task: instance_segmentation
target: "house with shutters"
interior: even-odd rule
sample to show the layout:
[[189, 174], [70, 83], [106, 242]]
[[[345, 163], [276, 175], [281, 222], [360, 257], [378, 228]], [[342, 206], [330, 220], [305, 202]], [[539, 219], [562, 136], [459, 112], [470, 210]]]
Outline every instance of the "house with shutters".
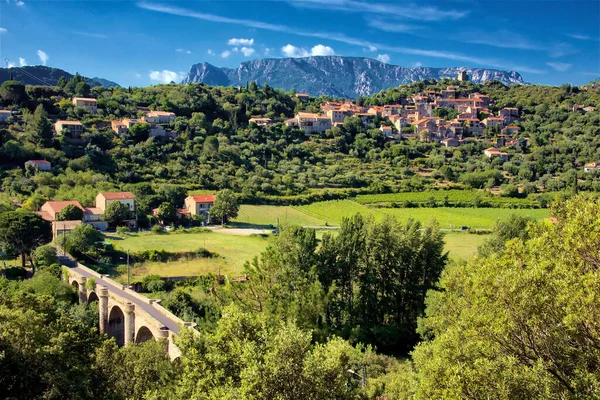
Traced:
[[191, 195], [186, 198], [184, 202], [185, 208], [190, 215], [208, 215], [216, 199], [216, 195], [209, 194], [207, 195]]

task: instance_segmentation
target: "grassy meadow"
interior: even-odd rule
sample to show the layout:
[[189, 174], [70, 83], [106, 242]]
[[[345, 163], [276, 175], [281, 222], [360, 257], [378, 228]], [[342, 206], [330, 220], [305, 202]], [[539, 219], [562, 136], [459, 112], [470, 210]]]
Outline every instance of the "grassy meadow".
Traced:
[[[343, 218], [359, 213], [372, 216], [379, 221], [387, 215], [393, 216], [403, 223], [410, 217], [425, 224], [434, 217], [443, 229], [454, 229], [464, 226], [474, 228], [491, 229], [498, 219], [506, 217], [512, 213], [537, 219], [549, 217], [547, 209], [466, 208], [379, 208], [365, 205], [349, 200], [336, 200], [314, 203], [309, 205], [293, 206], [241, 205], [239, 216], [233, 222], [234, 226], [242, 227], [276, 225], [278, 217], [281, 225], [319, 226], [338, 226]], [[242, 273], [244, 263], [264, 251], [272, 239], [268, 237], [258, 235], [244, 236], [221, 232], [207, 232], [196, 233], [171, 233], [159, 235], [148, 233], [131, 234], [124, 237], [113, 235], [107, 238], [117, 247], [124, 250], [137, 251], [153, 249], [174, 252], [192, 251], [200, 248], [204, 248], [220, 255], [214, 258], [190, 260], [181, 260], [167, 263], [152, 262], [136, 265], [133, 271], [133, 278], [137, 279], [150, 274], [156, 274], [165, 276], [196, 275], [219, 272], [231, 276], [236, 276]], [[445, 235], [446, 249], [454, 259], [467, 259], [474, 255], [478, 246], [489, 236], [450, 231]], [[319, 229], [316, 234], [319, 239], [327, 232], [337, 234], [336, 230]]]
[[371, 215], [378, 221], [386, 215], [394, 216], [403, 222], [411, 217], [423, 223], [427, 223], [431, 218], [435, 218], [439, 223], [441, 228], [457, 228], [463, 226], [467, 226], [471, 228], [492, 228], [497, 219], [506, 217], [511, 214], [515, 214], [523, 216], [528, 216], [534, 219], [548, 218], [548, 209], [518, 209], [496, 208], [382, 208], [369, 207], [349, 200], [334, 200], [293, 207], [313, 217], [323, 219], [330, 225], [339, 225], [343, 218], [359, 213], [366, 215]]
[[199, 233], [173, 233], [156, 235], [151, 233], [144, 233], [128, 235], [123, 238], [114, 235], [107, 238], [116, 247], [124, 250], [137, 251], [153, 249], [174, 252], [192, 251], [200, 248], [204, 248], [219, 255], [219, 257], [190, 260], [180, 260], [166, 263], [158, 262], [147, 262], [134, 268], [133, 277], [141, 277], [146, 275], [155, 274], [166, 276], [197, 275], [212, 273], [219, 273], [235, 276], [241, 274], [245, 261], [250, 260], [255, 256], [260, 254], [268, 245], [270, 238], [259, 235], [244, 236], [215, 232], [203, 232]]

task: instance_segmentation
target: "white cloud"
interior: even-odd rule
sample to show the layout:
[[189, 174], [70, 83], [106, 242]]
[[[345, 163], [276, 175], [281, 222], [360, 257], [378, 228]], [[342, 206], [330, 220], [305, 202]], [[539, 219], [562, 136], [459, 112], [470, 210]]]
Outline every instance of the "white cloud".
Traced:
[[7, 31], [7, 29], [2, 27], [0, 27], [0, 34], [2, 33], [6, 33]]
[[387, 54], [380, 54], [375, 58], [378, 60], [384, 63], [389, 63], [390, 60], [390, 56]]
[[305, 49], [294, 46], [290, 44], [286, 44], [288, 45], [281, 47], [281, 51], [285, 56], [290, 57], [307, 57], [311, 54]]
[[468, 15], [468, 11], [450, 10], [442, 10], [436, 7], [428, 6], [422, 6], [414, 3], [402, 4], [398, 5], [358, 1], [354, 0], [290, 0], [292, 5], [299, 7], [318, 9], [339, 10], [343, 11], [389, 15], [422, 21], [454, 20], [462, 18]]
[[16, 1], [16, 2], [15, 4], [20, 7], [24, 6], [26, 4], [22, 1]]
[[151, 80], [156, 81], [163, 83], [177, 82], [183, 80], [183, 74], [168, 70], [158, 71], [150, 71], [149, 77]]
[[180, 48], [179, 48], [175, 50], [177, 51], [176, 52], [188, 54], [189, 54], [193, 53], [189, 50], [184, 49]]
[[373, 43], [361, 38], [349, 37], [341, 33], [312, 31], [298, 29], [285, 25], [274, 24], [253, 20], [232, 18], [211, 14], [197, 12], [184, 8], [152, 3], [143, 0], [137, 4], [140, 8], [157, 12], [201, 20], [247, 27], [251, 28], [296, 35], [298, 36], [318, 38], [366, 48], [372, 46], [384, 51], [426, 57], [450, 60], [483, 66], [529, 73], [545, 73], [543, 70], [522, 65], [517, 65], [507, 61], [494, 58], [485, 58], [474, 55], [457, 53], [444, 50], [414, 48]]
[[239, 38], [233, 38], [228, 40], [227, 44], [231, 46], [251, 46], [255, 43], [253, 38], [249, 39]]
[[422, 63], [420, 62], [416, 62], [411, 65], [416, 68], [421, 67], [422, 67]]
[[255, 55], [255, 50], [253, 48], [243, 47], [242, 46], [241, 51], [244, 55], [244, 56], [248, 57], [253, 55], [254, 53]]
[[585, 40], [600, 41], [600, 38], [586, 35], [578, 34], [567, 34], [566, 36], [570, 37], [574, 39], [581, 40]]
[[387, 32], [404, 33], [413, 31], [419, 28], [414, 26], [405, 24], [385, 22], [377, 20], [372, 20], [368, 22], [368, 26]]
[[556, 62], [557, 63], [551, 62], [547, 62], [546, 64], [551, 67], [557, 71], [564, 72], [568, 70], [572, 65], [572, 64]]
[[226, 50], [227, 51], [224, 51], [221, 53], [221, 57], [224, 58], [228, 58], [230, 56], [231, 52]]
[[368, 48], [368, 50], [372, 52], [376, 52], [377, 51], [377, 47], [373, 46], [374, 45], [369, 45]]
[[233, 48], [232, 49], [233, 52], [237, 52], [240, 50], [236, 47], [235, 47]]
[[315, 46], [309, 51], [305, 48], [297, 47], [290, 44], [282, 47], [281, 50], [284, 55], [288, 57], [293, 57], [295, 58], [313, 56], [327, 56], [335, 54], [334, 50], [330, 47], [319, 44]]
[[26, 66], [27, 66], [27, 62], [26, 61], [23, 57], [19, 57], [19, 64], [21, 67]]
[[135, 77], [139, 79], [140, 77], [141, 79], [141, 74], [139, 73], [135, 73]]
[[49, 57], [45, 52], [41, 50], [37, 50], [37, 54], [41, 61], [43, 65], [46, 65], [47, 61], [48, 61]]
[[13, 63], [11, 62], [8, 62], [7, 67], [8, 68], [13, 68], [17, 66]]
[[271, 50], [270, 48], [265, 48], [264, 53], [264, 55], [269, 55], [269, 54]]
[[208, 55], [213, 55], [215, 54], [213, 50], [212, 49], [208, 49], [207, 52]]
[[311, 55], [316, 56], [330, 56], [335, 54], [334, 50], [331, 47], [322, 45], [323, 44], [318, 44], [311, 49]]

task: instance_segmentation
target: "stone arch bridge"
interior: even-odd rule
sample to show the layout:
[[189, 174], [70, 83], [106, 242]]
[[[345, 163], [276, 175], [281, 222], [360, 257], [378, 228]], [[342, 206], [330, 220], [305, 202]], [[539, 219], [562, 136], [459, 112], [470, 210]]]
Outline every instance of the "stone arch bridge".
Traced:
[[139, 343], [153, 339], [165, 339], [168, 353], [171, 359], [179, 357], [181, 353], [175, 342], [181, 329], [185, 327], [194, 329], [195, 323], [185, 322], [160, 305], [160, 300], [150, 299], [111, 279], [106, 275], [102, 275], [80, 264], [65, 256], [60, 256], [60, 263], [68, 269], [68, 283], [77, 290], [80, 303], [86, 303], [97, 302], [99, 310], [99, 331], [115, 338], [118, 345], [122, 346], [131, 343]]

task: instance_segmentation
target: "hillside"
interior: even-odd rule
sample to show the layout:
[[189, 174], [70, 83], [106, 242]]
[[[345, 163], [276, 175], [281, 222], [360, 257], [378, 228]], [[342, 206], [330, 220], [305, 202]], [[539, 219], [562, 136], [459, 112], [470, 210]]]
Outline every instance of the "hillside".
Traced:
[[[9, 80], [11, 73], [13, 79], [21, 82], [27, 85], [41, 85], [52, 86], [56, 85], [59, 79], [63, 77], [67, 80], [71, 79], [74, 75], [61, 69], [38, 65], [34, 66], [30, 66], [9, 68], [0, 68], [0, 83]], [[108, 88], [113, 87], [120, 87], [117, 83], [101, 78], [91, 78], [83, 77], [92, 87], [99, 86], [103, 86]]]
[[368, 58], [329, 56], [319, 57], [263, 59], [244, 62], [236, 69], [215, 67], [207, 62], [193, 65], [183, 83], [203, 82], [210, 85], [227, 86], [245, 86], [247, 82], [255, 81], [260, 85], [267, 83], [272, 87], [306, 93], [313, 95], [326, 95], [353, 98], [360, 96], [367, 96], [398, 85], [425, 80], [439, 80], [445, 77], [456, 78], [459, 71], [466, 71], [473, 83], [480, 83], [491, 80], [497, 80], [507, 85], [521, 84], [525, 83], [519, 73], [512, 71], [503, 71], [487, 69], [477, 69], [460, 67], [434, 68], [425, 67], [411, 68], [392, 65]]
[[584, 85], [581, 86], [596, 85], [600, 85], [600, 77], [598, 78], [597, 78], [589, 82]]

